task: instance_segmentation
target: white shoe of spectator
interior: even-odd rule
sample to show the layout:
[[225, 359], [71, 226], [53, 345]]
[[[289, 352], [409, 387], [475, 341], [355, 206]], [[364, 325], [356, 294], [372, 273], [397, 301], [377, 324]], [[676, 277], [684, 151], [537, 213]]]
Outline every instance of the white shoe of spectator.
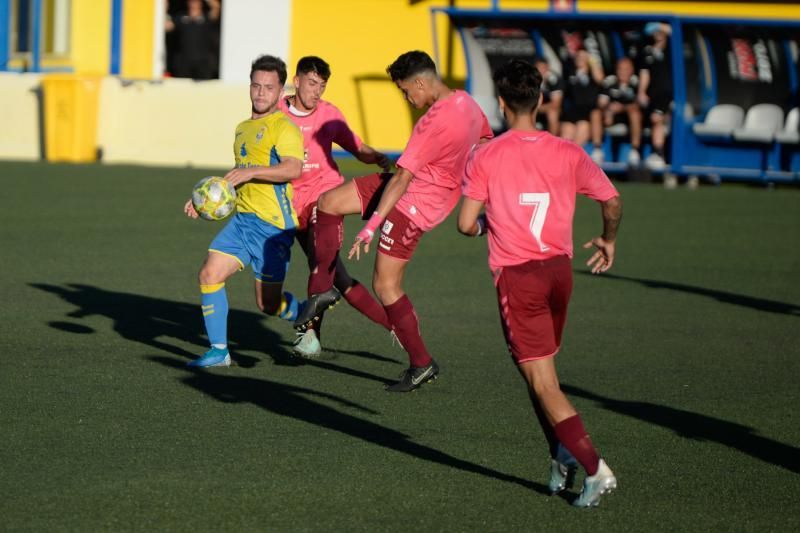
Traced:
[[604, 161], [604, 153], [602, 149], [600, 148], [594, 148], [591, 154], [591, 157], [594, 162], [599, 165], [603, 163]]
[[678, 184], [678, 179], [676, 175], [669, 173], [665, 173], [663, 177], [663, 185], [665, 189], [673, 189], [677, 188]]
[[635, 148], [631, 148], [628, 154], [627, 162], [629, 166], [636, 167], [640, 165], [641, 161], [641, 157], [639, 151]]
[[651, 153], [646, 160], [646, 165], [649, 169], [654, 170], [663, 170], [666, 166], [665, 159], [664, 161], [663, 157], [656, 153]]
[[698, 188], [699, 186], [699, 177], [694, 175], [692, 175], [687, 178], [686, 187], [689, 189], [693, 190]]

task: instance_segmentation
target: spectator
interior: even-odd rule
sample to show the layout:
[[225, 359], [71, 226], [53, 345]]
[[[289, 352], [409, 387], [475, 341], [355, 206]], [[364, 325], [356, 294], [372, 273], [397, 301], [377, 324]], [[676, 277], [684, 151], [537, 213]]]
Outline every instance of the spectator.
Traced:
[[644, 29], [644, 33], [653, 38], [653, 44], [645, 47], [642, 57], [639, 76], [640, 80], [638, 99], [651, 125], [651, 141], [654, 152], [646, 159], [646, 165], [653, 170], [659, 170], [664, 169], [666, 165], [664, 152], [666, 135], [666, 119], [669, 112], [673, 96], [672, 91], [671, 57], [668, 40], [671, 33], [671, 28], [668, 24], [653, 22], [647, 24]]
[[602, 113], [598, 107], [601, 85], [604, 76], [599, 61], [594, 58], [585, 50], [580, 50], [575, 55], [573, 72], [565, 78], [565, 92], [561, 122], [561, 136], [582, 146], [591, 138], [593, 146], [592, 159], [597, 163], [601, 163], [604, 158], [602, 147], [603, 130], [602, 121]]
[[628, 164], [632, 166], [638, 166], [641, 160], [640, 151], [642, 124], [642, 112], [637, 99], [639, 87], [639, 79], [634, 73], [634, 63], [629, 57], [621, 57], [616, 64], [615, 75], [608, 76], [604, 82], [603, 92], [600, 96], [601, 105], [604, 109], [604, 125], [608, 127], [617, 123], [626, 123], [629, 129], [631, 148], [627, 160]]
[[167, 64], [172, 76], [202, 80], [217, 78], [219, 44], [218, 40], [221, 5], [220, 0], [198, 0], [186, 0], [186, 11], [177, 13], [174, 17], [170, 17], [168, 13], [165, 29], [167, 33], [167, 43], [169, 47]]
[[534, 58], [534, 64], [542, 76], [542, 85], [541, 89], [542, 103], [539, 107], [536, 122], [544, 125], [545, 129], [555, 136], [559, 134], [560, 119], [564, 90], [563, 78], [550, 69], [548, 61], [541, 57]]

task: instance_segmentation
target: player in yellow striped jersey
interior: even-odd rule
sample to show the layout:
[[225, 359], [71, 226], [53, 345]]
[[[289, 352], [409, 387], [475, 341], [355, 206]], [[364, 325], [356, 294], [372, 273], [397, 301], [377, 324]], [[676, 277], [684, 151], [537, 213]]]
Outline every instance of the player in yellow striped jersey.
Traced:
[[[203, 356], [188, 364], [195, 367], [229, 366], [231, 361], [227, 339], [227, 324], [228, 304], [224, 282], [234, 273], [250, 265], [254, 271], [256, 302], [261, 311], [291, 321], [297, 317], [300, 304], [292, 294], [282, 290], [298, 218], [291, 204], [292, 192], [291, 181], [301, 176], [304, 153], [302, 134], [289, 118], [277, 109], [287, 76], [285, 63], [279, 58], [267, 55], [257, 58], [252, 64], [250, 80], [251, 117], [237, 125], [234, 142], [235, 167], [224, 178], [237, 188], [237, 212], [210, 244], [208, 254], [199, 274], [203, 316], [211, 347]], [[198, 218], [190, 200], [184, 205], [184, 212], [191, 218]]]

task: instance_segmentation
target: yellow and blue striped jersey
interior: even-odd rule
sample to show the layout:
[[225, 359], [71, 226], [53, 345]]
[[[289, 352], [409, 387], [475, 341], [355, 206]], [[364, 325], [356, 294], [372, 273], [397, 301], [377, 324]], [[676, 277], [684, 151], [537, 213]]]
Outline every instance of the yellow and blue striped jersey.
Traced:
[[[285, 157], [293, 157], [303, 162], [304, 156], [303, 137], [296, 125], [282, 112], [278, 111], [261, 118], [244, 120], [237, 126], [233, 148], [236, 167], [243, 168], [257, 166], [266, 167], [277, 164]], [[289, 229], [297, 227], [297, 217], [291, 202], [293, 191], [290, 183], [270, 183], [253, 180], [240, 186], [237, 191], [237, 208], [239, 212], [256, 214], [259, 218], [281, 229]]]

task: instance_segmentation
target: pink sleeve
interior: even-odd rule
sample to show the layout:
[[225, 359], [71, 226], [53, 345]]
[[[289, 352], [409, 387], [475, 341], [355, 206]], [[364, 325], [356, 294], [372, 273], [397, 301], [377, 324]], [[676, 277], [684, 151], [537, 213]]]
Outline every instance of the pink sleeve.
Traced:
[[438, 157], [441, 151], [442, 140], [441, 137], [441, 121], [434, 123], [430, 115], [426, 114], [420, 120], [415, 127], [409, 140], [401, 156], [397, 162], [397, 167], [404, 168], [414, 174]]
[[578, 155], [574, 172], [576, 183], [576, 192], [598, 201], [605, 201], [619, 195], [617, 191], [607, 176], [599, 166], [593, 162], [589, 155], [581, 148], [576, 148]]
[[335, 113], [333, 116], [336, 128], [332, 140], [341, 147], [352, 154], [356, 154], [363, 144], [363, 142], [358, 135], [351, 130], [343, 114], [335, 107]]
[[481, 139], [490, 139], [494, 137], [494, 135], [487, 118], [484, 113], [481, 113], [482, 121], [481, 133], [480, 135]]
[[483, 170], [481, 163], [483, 158], [478, 155], [483, 151], [476, 148], [470, 155], [465, 170], [462, 188], [462, 194], [467, 197], [480, 202], [486, 202], [488, 198], [488, 178]]

